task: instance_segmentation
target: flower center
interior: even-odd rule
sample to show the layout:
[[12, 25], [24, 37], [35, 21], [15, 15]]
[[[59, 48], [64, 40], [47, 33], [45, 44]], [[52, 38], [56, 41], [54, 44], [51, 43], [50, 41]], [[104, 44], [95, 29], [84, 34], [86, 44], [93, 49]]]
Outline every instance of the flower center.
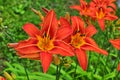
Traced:
[[103, 12], [103, 8], [99, 8], [98, 12], [96, 12], [96, 15], [98, 19], [102, 19], [105, 15], [104, 10]]
[[75, 48], [79, 48], [83, 45], [85, 44], [84, 37], [85, 39], [85, 35], [81, 35], [80, 33], [77, 33], [71, 37], [71, 45], [75, 47]]
[[39, 36], [37, 36], [38, 42], [37, 44], [38, 48], [39, 48], [43, 51], [47, 51], [53, 49], [54, 47], [53, 40], [49, 38], [51, 37], [46, 37], [44, 36], [43, 38]]

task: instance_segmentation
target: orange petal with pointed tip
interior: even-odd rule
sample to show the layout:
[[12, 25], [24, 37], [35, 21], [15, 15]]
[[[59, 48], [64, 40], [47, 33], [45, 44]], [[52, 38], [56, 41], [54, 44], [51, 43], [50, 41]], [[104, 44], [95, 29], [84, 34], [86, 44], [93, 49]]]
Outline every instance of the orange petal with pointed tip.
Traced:
[[[94, 40], [93, 40], [89, 38], [84, 39], [89, 42], [91, 43], [86, 43], [82, 46], [81, 47], [82, 49], [87, 50], [91, 50], [99, 53], [104, 55], [108, 55], [108, 52], [98, 47]], [[92, 43], [93, 43], [93, 44], [92, 45]]]
[[[21, 57], [19, 58], [28, 58], [32, 60], [40, 60], [40, 56], [39, 53], [34, 53], [34, 54], [32, 53], [28, 54], [30, 53], [26, 54], [25, 54], [18, 52], [15, 53], [19, 56]], [[39, 55], [39, 56], [38, 57], [38, 55]]]
[[87, 68], [88, 63], [87, 56], [84, 50], [80, 49], [77, 49], [75, 50], [78, 61], [83, 70], [86, 70]]
[[46, 35], [50, 35], [51, 38], [55, 37], [58, 27], [58, 23], [55, 12], [52, 10], [50, 10], [45, 17], [42, 25], [42, 31], [41, 29], [42, 34], [46, 33]]
[[110, 40], [109, 40], [112, 45], [119, 50], [120, 50], [120, 39], [113, 39], [115, 40], [112, 39]]
[[58, 39], [64, 39], [70, 35], [72, 34], [72, 28], [70, 27], [70, 23], [65, 19], [61, 17], [60, 20], [60, 27], [57, 32], [56, 37]]
[[18, 42], [17, 48], [29, 45], [34, 44], [38, 43], [36, 42], [38, 41], [34, 38], [30, 38], [26, 40], [22, 40]]
[[86, 36], [88, 37], [92, 37], [95, 33], [96, 35], [97, 31], [96, 29], [93, 25], [89, 25], [85, 30]]
[[74, 5], [69, 7], [72, 9], [76, 9], [75, 10], [81, 11], [81, 7], [78, 5]]
[[34, 38], [30, 38], [26, 40], [22, 40], [17, 43], [8, 43], [8, 46], [11, 47], [16, 48], [23, 47], [29, 45], [38, 43], [36, 42], [38, 41]]
[[71, 18], [72, 22], [72, 27], [74, 32], [79, 31], [82, 33], [84, 33], [84, 27], [85, 29], [84, 24], [84, 23], [81, 18], [80, 18], [76, 16], [72, 16]]
[[17, 47], [18, 43], [8, 43], [9, 48], [10, 47], [14, 47], [13, 48]]
[[116, 4], [112, 3], [108, 5], [113, 8], [115, 11], [116, 9]]
[[115, 20], [119, 18], [115, 15], [109, 13], [109, 14], [106, 15], [105, 19], [108, 20]]
[[16, 48], [15, 49], [15, 50], [23, 54], [25, 54], [36, 53], [40, 52], [40, 49], [35, 45], [37, 44], [33, 44], [24, 46]]
[[41, 52], [40, 55], [41, 63], [43, 68], [43, 72], [46, 73], [49, 67], [51, 62], [52, 62], [52, 55], [49, 53], [45, 52]]
[[61, 27], [65, 26], [70, 27], [70, 24], [67, 19], [66, 19], [62, 17], [60, 17], [60, 23]]
[[39, 30], [34, 24], [30, 23], [26, 23], [23, 27], [23, 30], [31, 37], [36, 37], [36, 35], [40, 35], [40, 31]]
[[63, 56], [74, 56], [74, 51], [73, 53], [74, 49], [74, 48], [68, 44], [62, 41], [56, 41], [54, 42], [55, 48], [49, 51], [50, 53], [59, 54]]
[[102, 31], [104, 31], [105, 28], [104, 19], [98, 19], [98, 23]]
[[95, 41], [91, 38], [90, 37], [86, 37], [85, 40], [86, 43], [94, 45], [98, 47], [98, 46]]
[[40, 54], [38, 53], [34, 53], [32, 54], [28, 54], [20, 56], [20, 58], [28, 58], [32, 59], [33, 57], [33, 59], [41, 57], [40, 56]]

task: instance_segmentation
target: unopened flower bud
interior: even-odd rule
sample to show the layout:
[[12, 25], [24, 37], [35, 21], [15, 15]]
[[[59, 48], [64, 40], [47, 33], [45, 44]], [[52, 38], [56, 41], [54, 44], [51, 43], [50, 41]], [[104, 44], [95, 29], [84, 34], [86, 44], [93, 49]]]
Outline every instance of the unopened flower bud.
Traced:
[[12, 76], [6, 72], [4, 72], [4, 77], [5, 75], [6, 79], [11, 80], [13, 80]]
[[32, 11], [39, 16], [42, 21], [43, 21], [44, 17], [41, 12], [36, 10], [33, 8], [32, 7]]
[[60, 63], [60, 59], [57, 55], [53, 55], [53, 60], [55, 65], [59, 65]]
[[71, 13], [67, 12], [66, 12], [65, 17], [70, 23], [70, 14]]

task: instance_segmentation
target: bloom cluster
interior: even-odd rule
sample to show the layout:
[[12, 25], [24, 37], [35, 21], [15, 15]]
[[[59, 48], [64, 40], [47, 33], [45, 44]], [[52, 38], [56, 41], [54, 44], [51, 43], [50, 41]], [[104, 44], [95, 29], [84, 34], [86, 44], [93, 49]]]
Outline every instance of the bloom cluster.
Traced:
[[99, 25], [100, 25], [100, 27], [103, 31], [105, 28], [104, 20], [105, 22], [105, 20], [109, 20], [112, 21], [117, 19], [119, 17], [115, 16], [116, 6], [114, 2], [117, 0], [108, 0], [110, 1], [106, 0], [93, 0], [89, 3], [88, 3], [84, 0], [80, 0], [80, 5], [74, 5], [70, 7], [73, 9], [75, 9], [79, 11], [80, 13], [80, 15], [91, 17], [93, 20], [97, 20]]
[[[29, 38], [26, 40], [22, 40], [17, 43], [9, 43], [8, 45], [16, 50], [17, 55], [19, 55], [21, 59], [22, 58], [28, 58], [34, 60], [40, 60], [43, 68], [43, 71], [46, 73], [55, 55], [64, 56], [71, 56], [69, 57], [75, 56], [77, 57], [79, 64], [83, 70], [87, 70], [88, 60], [86, 52], [87, 51], [94, 51], [101, 54], [105, 55], [109, 55], [107, 51], [102, 49], [97, 45], [95, 41], [95, 40], [91, 37], [97, 33], [97, 30], [93, 24], [92, 25], [90, 20], [94, 20], [93, 21], [97, 20], [100, 27], [103, 31], [105, 29], [105, 25], [104, 21], [107, 20], [113, 20], [117, 19], [117, 16], [115, 16], [116, 5], [114, 4], [115, 0], [93, 0], [89, 3], [88, 3], [84, 0], [80, 0], [80, 5], [74, 5], [70, 7], [70, 8], [78, 10], [80, 13], [80, 15], [80, 16], [76, 16], [71, 16], [63, 17], [61, 16], [59, 20], [56, 18], [56, 14], [54, 10], [48, 10], [44, 8], [43, 9], [46, 15], [44, 16], [38, 11], [34, 9], [32, 9], [35, 13], [39, 15], [39, 16], [42, 21], [39, 25], [40, 27], [40, 29], [33, 24], [31, 23], [27, 23], [23, 26], [23, 30], [29, 35]], [[116, 39], [114, 40], [110, 40], [110, 41], [113, 45], [115, 47], [120, 50], [120, 39]], [[86, 22], [80, 17], [81, 16], [85, 16], [87, 20], [87, 22]]]

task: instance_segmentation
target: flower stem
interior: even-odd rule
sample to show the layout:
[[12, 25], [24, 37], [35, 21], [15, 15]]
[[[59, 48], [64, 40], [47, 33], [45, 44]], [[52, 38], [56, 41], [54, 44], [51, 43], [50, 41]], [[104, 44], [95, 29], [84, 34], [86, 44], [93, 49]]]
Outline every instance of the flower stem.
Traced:
[[56, 69], [56, 80], [59, 80], [59, 66], [57, 64]]
[[63, 58], [64, 58], [63, 56], [60, 64], [56, 66], [56, 80], [59, 80], [60, 76], [60, 73], [62, 68], [63, 62]]
[[101, 55], [99, 53], [97, 64], [96, 62], [94, 74], [96, 73], [97, 69], [98, 65], [99, 66]]
[[24, 64], [24, 68], [27, 78], [27, 80], [31, 80], [29, 78], [28, 72], [27, 74], [26, 66]]
[[76, 61], [75, 72], [76, 75], [77, 65], [77, 59]]
[[117, 72], [116, 76], [116, 80], [117, 80], [120, 73], [120, 72]]
[[[58, 70], [59, 74], [59, 78], [60, 77], [60, 73], [62, 66], [62, 64], [60, 64], [59, 71]], [[58, 78], [58, 80], [59, 80], [59, 79]]]
[[73, 78], [75, 78], [77, 69], [77, 64], [78, 66], [77, 58], [75, 61], [75, 69], [74, 73]]

